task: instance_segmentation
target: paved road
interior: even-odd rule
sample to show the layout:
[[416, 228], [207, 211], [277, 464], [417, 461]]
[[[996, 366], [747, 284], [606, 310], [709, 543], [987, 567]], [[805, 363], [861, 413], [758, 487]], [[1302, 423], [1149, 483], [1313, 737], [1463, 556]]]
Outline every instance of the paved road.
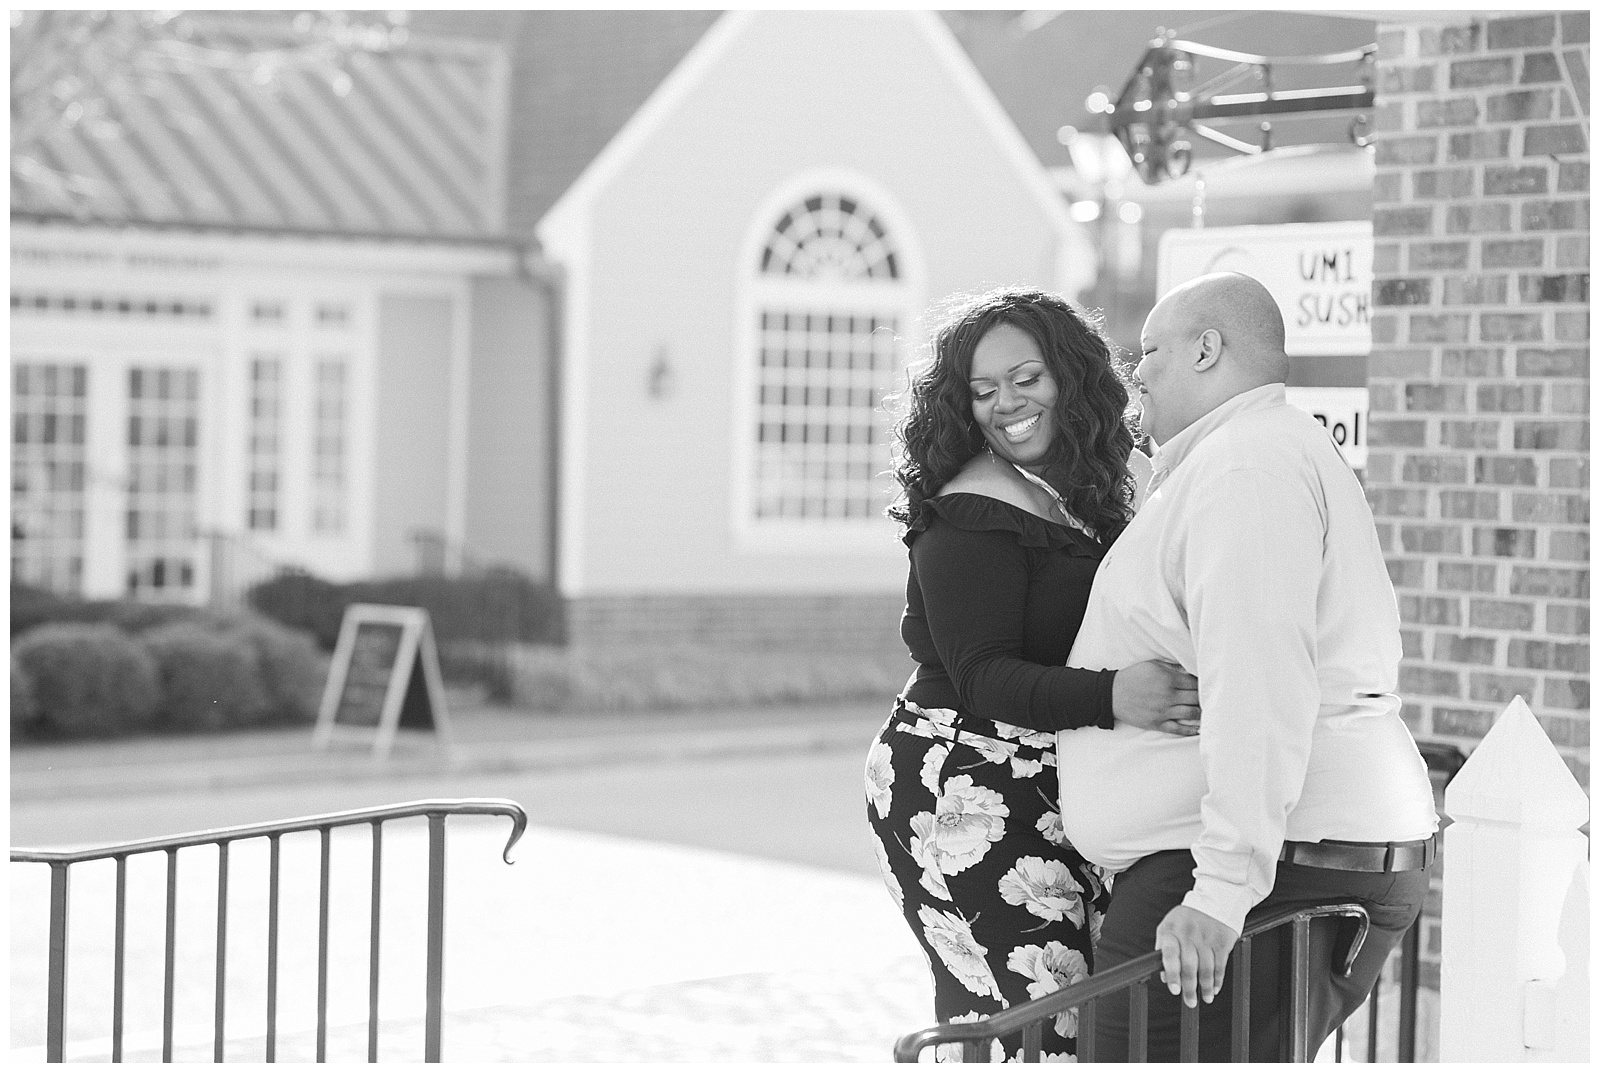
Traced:
[[533, 825], [606, 834], [722, 851], [877, 877], [877, 868], [866, 838], [861, 770], [870, 733], [859, 748], [780, 755], [748, 755], [582, 767], [573, 770], [372, 780], [340, 784], [296, 784], [285, 787], [12, 802], [10, 844], [28, 846], [100, 843], [433, 797], [504, 796], [523, 804]]

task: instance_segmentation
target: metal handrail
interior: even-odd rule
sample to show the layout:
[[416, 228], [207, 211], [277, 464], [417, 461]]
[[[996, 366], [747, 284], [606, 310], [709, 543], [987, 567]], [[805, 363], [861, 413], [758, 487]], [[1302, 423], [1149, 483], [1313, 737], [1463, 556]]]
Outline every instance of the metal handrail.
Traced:
[[275, 1062], [280, 858], [280, 839], [284, 834], [313, 831], [320, 833], [320, 865], [316, 1060], [326, 1060], [331, 850], [332, 829], [366, 823], [372, 827], [368, 1037], [368, 1062], [377, 1062], [378, 990], [382, 826], [386, 821], [424, 816], [429, 820], [424, 1061], [440, 1062], [443, 984], [445, 821], [449, 815], [505, 815], [513, 821], [502, 855], [504, 861], [527, 827], [527, 813], [514, 800], [486, 799], [432, 799], [261, 823], [235, 826], [73, 850], [10, 849], [11, 863], [43, 863], [51, 867], [46, 1018], [46, 1062], [63, 1062], [66, 1010], [69, 867], [107, 858], [116, 862], [115, 920], [113, 966], [112, 1062], [122, 1061], [124, 978], [126, 942], [127, 858], [154, 851], [167, 853], [162, 1061], [172, 1062], [175, 991], [178, 853], [183, 848], [213, 844], [219, 848], [217, 899], [213, 1061], [223, 1062], [229, 847], [234, 842], [265, 836], [270, 845], [265, 1062]]
[[[1129, 1061], [1144, 1062], [1146, 1039], [1146, 985], [1162, 968], [1161, 952], [1153, 951], [1080, 982], [974, 1022], [945, 1023], [899, 1037], [894, 1048], [895, 1062], [916, 1062], [922, 1050], [936, 1044], [963, 1043], [965, 1062], [989, 1062], [989, 1048], [982, 1043], [1021, 1032], [1024, 1062], [1038, 1062], [1044, 1022], [1075, 1007], [1079, 1010], [1078, 1062], [1094, 1061], [1094, 1001], [1123, 989], [1130, 994]], [[1249, 1061], [1250, 948], [1253, 938], [1285, 925], [1293, 926], [1290, 998], [1288, 1015], [1290, 1061], [1303, 1062], [1310, 1060], [1308, 1040], [1310, 921], [1334, 915], [1358, 919], [1359, 926], [1340, 971], [1348, 977], [1365, 940], [1370, 924], [1367, 910], [1357, 902], [1284, 909], [1247, 925], [1230, 958], [1233, 993], [1233, 1061]], [[1198, 1062], [1198, 1008], [1183, 1006], [1180, 1012], [1180, 1062]]]

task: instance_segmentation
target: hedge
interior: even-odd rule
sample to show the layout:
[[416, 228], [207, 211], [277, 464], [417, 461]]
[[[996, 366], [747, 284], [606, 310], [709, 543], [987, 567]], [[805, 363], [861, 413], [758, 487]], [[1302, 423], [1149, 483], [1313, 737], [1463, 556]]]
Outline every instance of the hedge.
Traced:
[[309, 723], [315, 721], [330, 661], [307, 632], [291, 629], [262, 615], [240, 614], [226, 623], [224, 629], [253, 647], [268, 703], [267, 721], [275, 723]]
[[164, 729], [187, 731], [213, 731], [258, 725], [266, 719], [272, 704], [264, 684], [261, 663], [254, 645], [239, 632], [216, 632], [194, 623], [176, 622], [148, 631], [140, 638], [159, 668], [162, 697], [158, 723]]
[[[101, 736], [157, 730], [203, 730], [314, 722], [329, 660], [309, 635], [249, 611], [225, 611], [181, 605], [148, 605], [127, 601], [84, 601], [12, 585], [13, 668], [13, 735]], [[92, 699], [101, 692], [79, 697], [68, 688], [73, 674], [58, 667], [113, 662], [131, 646], [149, 672], [155, 700], [147, 712], [136, 685], [132, 707]], [[71, 639], [73, 651], [65, 656], [58, 652], [63, 636]], [[26, 718], [30, 701], [35, 718]], [[37, 665], [45, 666], [45, 682]]]
[[146, 603], [129, 600], [87, 600], [73, 596], [64, 596], [13, 581], [11, 588], [10, 628], [13, 640], [39, 625], [66, 622], [110, 625], [127, 632], [139, 632], [175, 622], [200, 622], [221, 629], [230, 618], [229, 613], [192, 605]]
[[157, 665], [143, 645], [111, 625], [66, 622], [43, 625], [29, 631], [14, 643], [12, 653], [32, 683], [39, 721], [44, 729], [69, 736], [108, 736], [154, 728], [161, 696]]
[[310, 632], [326, 650], [334, 648], [345, 608], [356, 602], [422, 607], [428, 611], [435, 636], [444, 646], [458, 642], [489, 643], [558, 643], [561, 639], [560, 599], [550, 586], [513, 570], [493, 570], [468, 576], [428, 576], [406, 577], [337, 584], [303, 572], [286, 572], [250, 588], [247, 599], [256, 610], [284, 624]]
[[13, 653], [10, 660], [10, 722], [13, 738], [30, 730], [37, 718], [37, 703], [31, 677]]

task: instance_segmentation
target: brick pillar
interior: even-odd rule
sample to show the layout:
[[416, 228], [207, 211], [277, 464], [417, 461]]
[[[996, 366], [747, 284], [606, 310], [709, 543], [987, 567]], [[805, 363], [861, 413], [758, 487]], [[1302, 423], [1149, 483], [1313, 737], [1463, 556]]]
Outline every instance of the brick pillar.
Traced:
[[1405, 651], [1400, 683], [1407, 721], [1419, 738], [1455, 741], [1469, 752], [1512, 696], [1523, 695], [1581, 783], [1588, 787], [1589, 309], [1589, 14], [1575, 11], [1449, 23], [1441, 11], [1433, 20], [1380, 25], [1374, 202], [1375, 279], [1367, 488], [1400, 602]]
[[[1405, 655], [1400, 682], [1406, 720], [1419, 738], [1453, 741], [1469, 752], [1512, 696], [1523, 695], [1581, 783], [1588, 787], [1588, 398], [1589, 228], [1588, 13], [1562, 12], [1446, 24], [1443, 12], [1432, 22], [1380, 24], [1374, 196], [1374, 305], [1367, 488], [1400, 604]], [[1437, 989], [1441, 945], [1438, 871], [1423, 920], [1422, 981]], [[1423, 1057], [1435, 1046], [1434, 1003], [1423, 1001]]]

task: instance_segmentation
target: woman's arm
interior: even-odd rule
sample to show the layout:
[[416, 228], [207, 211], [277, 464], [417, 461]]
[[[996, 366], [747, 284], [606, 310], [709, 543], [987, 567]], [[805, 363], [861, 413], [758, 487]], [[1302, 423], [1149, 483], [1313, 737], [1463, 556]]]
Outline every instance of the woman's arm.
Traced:
[[1145, 729], [1186, 736], [1198, 734], [1199, 712], [1196, 679], [1177, 665], [1149, 659], [1115, 672], [1042, 665], [1024, 658], [1024, 614], [1028, 591], [1027, 554], [1010, 531], [969, 531], [938, 520], [913, 543], [911, 557], [934, 647], [964, 705], [976, 715], [1036, 730], [1055, 731], [1092, 727], [1111, 728], [1115, 719]]
[[1042, 665], [1023, 658], [1025, 617], [1029, 580], [1027, 554], [1012, 531], [968, 531], [938, 519], [912, 543], [911, 559], [934, 647], [963, 704], [976, 716], [1044, 732], [1092, 726], [1111, 727], [1113, 719], [1112, 697], [1114, 672]]

